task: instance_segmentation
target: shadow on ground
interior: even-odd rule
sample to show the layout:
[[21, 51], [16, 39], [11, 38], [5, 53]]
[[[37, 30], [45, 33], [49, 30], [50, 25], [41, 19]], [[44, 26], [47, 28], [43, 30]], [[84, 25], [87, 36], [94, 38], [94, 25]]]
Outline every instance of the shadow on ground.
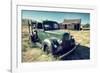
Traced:
[[62, 60], [77, 60], [90, 59], [90, 48], [85, 46], [79, 45], [78, 48], [76, 48], [73, 52], [66, 56], [61, 59]]

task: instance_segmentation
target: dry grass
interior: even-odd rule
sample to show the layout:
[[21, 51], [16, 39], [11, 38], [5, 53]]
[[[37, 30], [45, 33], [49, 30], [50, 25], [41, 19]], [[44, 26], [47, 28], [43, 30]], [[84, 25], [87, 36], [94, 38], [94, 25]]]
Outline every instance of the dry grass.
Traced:
[[75, 31], [69, 30], [65, 30], [66, 32], [70, 32], [71, 35], [75, 38], [76, 42], [80, 43], [81, 45], [89, 47], [90, 45], [90, 31], [89, 30], [83, 31], [84, 30], [80, 31]]
[[54, 60], [53, 56], [49, 55], [47, 55], [40, 49], [36, 48], [32, 48], [30, 49], [26, 52], [23, 52], [22, 55], [22, 62], [31, 62], [44, 61], [53, 61]]

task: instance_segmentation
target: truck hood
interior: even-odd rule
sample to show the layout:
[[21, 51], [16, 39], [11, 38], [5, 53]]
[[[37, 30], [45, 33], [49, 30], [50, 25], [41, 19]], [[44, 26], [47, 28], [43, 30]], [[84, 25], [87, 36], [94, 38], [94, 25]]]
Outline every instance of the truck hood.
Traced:
[[41, 40], [43, 40], [47, 38], [55, 38], [59, 40], [61, 40], [63, 36], [64, 33], [66, 33], [66, 31], [60, 30], [54, 30], [50, 31], [40, 31], [38, 32], [38, 36], [39, 36]]
[[51, 34], [62, 35], [66, 32], [63, 30], [54, 30], [52, 31], [45, 31], [46, 33]]
[[45, 32], [48, 36], [50, 38], [54, 37], [60, 39], [62, 39], [64, 33], [67, 33], [65, 31], [61, 30], [55, 30], [51, 31], [45, 31]]

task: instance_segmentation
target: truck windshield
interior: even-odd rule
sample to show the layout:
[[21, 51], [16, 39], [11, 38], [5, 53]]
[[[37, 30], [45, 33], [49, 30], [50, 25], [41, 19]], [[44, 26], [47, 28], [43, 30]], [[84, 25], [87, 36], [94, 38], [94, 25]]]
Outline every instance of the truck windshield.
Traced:
[[44, 26], [44, 30], [55, 30], [59, 29], [59, 24], [56, 22], [47, 22], [43, 24]]

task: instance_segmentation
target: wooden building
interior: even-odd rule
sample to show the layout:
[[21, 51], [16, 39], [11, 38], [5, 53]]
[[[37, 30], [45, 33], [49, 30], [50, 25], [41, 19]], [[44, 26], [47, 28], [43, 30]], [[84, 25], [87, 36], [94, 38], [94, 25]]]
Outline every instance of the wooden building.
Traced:
[[63, 29], [76, 30], [80, 30], [81, 26], [81, 19], [64, 19], [63, 23], [60, 24], [60, 27]]

